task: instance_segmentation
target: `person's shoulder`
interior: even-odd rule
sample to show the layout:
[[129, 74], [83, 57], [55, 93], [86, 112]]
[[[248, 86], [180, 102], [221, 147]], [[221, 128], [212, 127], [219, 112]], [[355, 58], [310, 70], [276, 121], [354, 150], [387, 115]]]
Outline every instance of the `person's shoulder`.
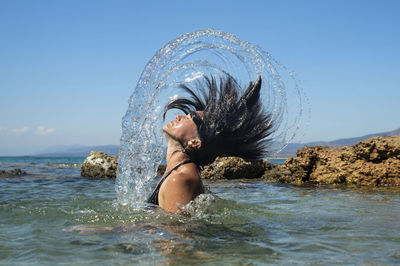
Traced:
[[195, 173], [183, 171], [178, 173], [173, 177], [174, 184], [175, 183], [179, 183], [184, 184], [188, 183], [189, 184], [196, 183], [200, 180], [200, 176], [196, 173]]
[[171, 178], [174, 183], [176, 184], [187, 185], [191, 185], [198, 184], [200, 181], [200, 177], [199, 172], [188, 169], [181, 169], [183, 170], [179, 171]]

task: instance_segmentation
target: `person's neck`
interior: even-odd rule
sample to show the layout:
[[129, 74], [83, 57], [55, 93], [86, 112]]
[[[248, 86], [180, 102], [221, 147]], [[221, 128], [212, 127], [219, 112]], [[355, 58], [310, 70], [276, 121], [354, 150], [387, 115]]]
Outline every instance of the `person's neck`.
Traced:
[[173, 168], [180, 163], [190, 159], [188, 155], [184, 153], [184, 149], [179, 141], [177, 141], [168, 136], [167, 137], [167, 144], [168, 142], [166, 160], [167, 164], [166, 167], [166, 171], [168, 171]]

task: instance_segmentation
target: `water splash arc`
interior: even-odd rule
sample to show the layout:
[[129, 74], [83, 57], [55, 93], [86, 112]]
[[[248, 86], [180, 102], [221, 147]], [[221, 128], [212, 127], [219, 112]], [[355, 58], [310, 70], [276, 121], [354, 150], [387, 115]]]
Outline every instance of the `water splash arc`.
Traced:
[[[178, 84], [194, 82], [204, 76], [223, 76], [226, 72], [233, 76], [245, 88], [252, 81], [256, 80], [260, 75], [263, 79], [261, 97], [266, 111], [272, 114], [275, 125], [273, 152], [277, 152], [287, 145], [295, 136], [300, 127], [303, 107], [302, 93], [292, 73], [285, 67], [277, 61], [266, 51], [227, 32], [209, 29], [197, 31], [185, 34], [168, 43], [154, 55], [145, 67], [133, 92], [129, 99], [129, 105], [127, 111], [122, 120], [122, 131], [119, 162], [116, 184], [119, 202], [124, 204], [144, 202], [151, 192], [151, 182], [156, 175], [156, 169], [162, 161], [166, 144], [162, 132], [163, 121], [161, 120], [163, 108], [171, 98], [182, 93], [178, 88]], [[169, 118], [173, 117], [177, 113], [169, 112]]]

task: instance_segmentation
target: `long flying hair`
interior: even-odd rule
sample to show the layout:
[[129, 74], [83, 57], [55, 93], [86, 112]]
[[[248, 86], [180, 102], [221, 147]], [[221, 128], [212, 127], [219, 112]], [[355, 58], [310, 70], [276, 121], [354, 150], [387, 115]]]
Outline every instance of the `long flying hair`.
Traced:
[[[171, 101], [164, 107], [163, 120], [169, 109], [178, 109], [182, 111], [186, 114], [191, 114], [194, 121], [197, 126], [202, 145], [199, 149], [186, 150], [186, 152], [199, 166], [203, 166], [212, 163], [217, 156], [235, 156], [250, 160], [261, 159], [267, 155], [268, 151], [268, 147], [271, 140], [269, 137], [273, 132], [273, 122], [270, 113], [264, 113], [260, 99], [260, 92], [262, 81], [260, 76], [256, 83], [251, 82], [244, 94], [239, 97], [240, 86], [232, 76], [228, 75], [224, 78], [220, 78], [219, 87], [215, 78], [204, 77], [204, 79], [195, 83], [196, 89], [191, 89], [187, 85], [183, 84], [179, 87], [188, 94], [189, 98], [178, 98]], [[202, 116], [195, 112], [196, 111], [203, 111]]]

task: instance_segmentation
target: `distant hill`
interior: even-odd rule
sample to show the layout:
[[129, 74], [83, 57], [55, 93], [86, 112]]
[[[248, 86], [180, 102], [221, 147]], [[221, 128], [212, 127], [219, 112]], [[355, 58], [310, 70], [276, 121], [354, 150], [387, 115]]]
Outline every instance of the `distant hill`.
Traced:
[[296, 155], [296, 151], [304, 146], [317, 146], [317, 145], [333, 147], [339, 147], [356, 144], [360, 141], [373, 137], [380, 136], [391, 136], [400, 135], [400, 128], [397, 129], [392, 131], [372, 134], [366, 135], [360, 137], [348, 138], [339, 139], [331, 141], [317, 141], [305, 143], [291, 143], [286, 146], [282, 151], [277, 154], [277, 156], [287, 157], [291, 157]]
[[[59, 146], [54, 146], [41, 151], [32, 155], [36, 156], [53, 157], [87, 157], [92, 150], [101, 151], [106, 153], [110, 155], [119, 156], [119, 145], [103, 145], [95, 146], [69, 145], [57, 145]], [[366, 135], [359, 137], [350, 138], [346, 138], [330, 141], [317, 141], [305, 143], [291, 143], [275, 156], [291, 157], [296, 155], [296, 151], [306, 145], [309, 146], [315, 146], [319, 145], [333, 147], [340, 147], [348, 145], [352, 145], [362, 140], [377, 136], [389, 136], [400, 135], [400, 128], [392, 131], [373, 134]]]
[[69, 145], [60, 145], [58, 146], [54, 146], [41, 151], [37, 153], [33, 154], [33, 156], [54, 157], [87, 157], [92, 150], [105, 152], [109, 155], [119, 156], [119, 145], [107, 145], [91, 146], [73, 145], [67, 146]]

